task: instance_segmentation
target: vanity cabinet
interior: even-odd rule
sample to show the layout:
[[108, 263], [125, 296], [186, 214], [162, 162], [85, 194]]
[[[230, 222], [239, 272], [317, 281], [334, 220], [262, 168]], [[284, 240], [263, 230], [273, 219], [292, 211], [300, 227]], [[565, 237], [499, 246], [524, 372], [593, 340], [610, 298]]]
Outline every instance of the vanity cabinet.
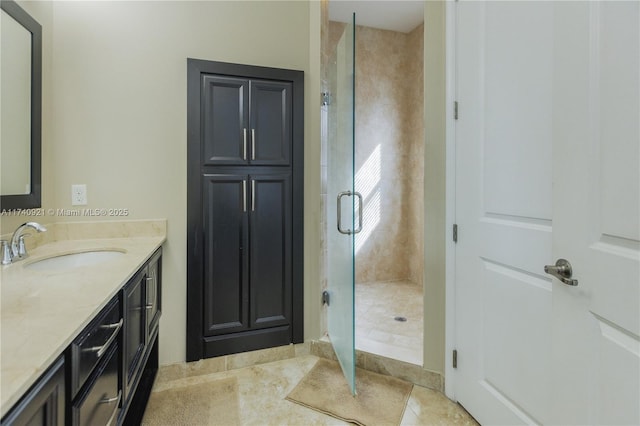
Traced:
[[63, 426], [65, 423], [65, 366], [64, 357], [60, 357], [35, 384], [7, 415], [2, 421], [2, 425], [54, 426]]
[[136, 425], [140, 424], [158, 367], [158, 338], [161, 309], [161, 248], [159, 248], [122, 288], [73, 340], [64, 353], [20, 401], [9, 412], [2, 420], [1, 426], [42, 426], [69, 425], [73, 426]]
[[124, 378], [123, 376], [125, 401], [129, 401], [140, 368], [146, 343], [145, 333], [144, 302], [144, 288], [145, 270], [143, 269], [136, 274], [123, 289], [123, 305], [125, 314], [124, 333]]
[[119, 357], [121, 346], [121, 330], [125, 321], [120, 308], [120, 299], [117, 295], [107, 305], [71, 344], [68, 353], [71, 367], [70, 378], [71, 424], [82, 426], [111, 424], [118, 414], [122, 398], [122, 388], [119, 376]]
[[123, 395], [123, 406], [119, 418], [119, 424], [139, 424], [142, 417], [158, 366], [158, 343], [159, 321], [161, 310], [161, 249], [158, 249], [150, 258], [142, 269], [138, 271], [123, 288], [122, 295], [124, 316], [123, 339], [123, 366], [122, 371]]
[[113, 343], [93, 373], [87, 384], [79, 394], [72, 406], [72, 425], [86, 426], [101, 425], [112, 425], [117, 417], [120, 409], [122, 398], [122, 391], [119, 378], [119, 347], [118, 342]]
[[161, 276], [162, 272], [161, 261], [161, 252], [157, 251], [151, 258], [148, 263], [147, 270], [147, 274], [145, 279], [146, 336], [147, 346], [151, 341], [158, 331], [160, 315], [161, 315]]

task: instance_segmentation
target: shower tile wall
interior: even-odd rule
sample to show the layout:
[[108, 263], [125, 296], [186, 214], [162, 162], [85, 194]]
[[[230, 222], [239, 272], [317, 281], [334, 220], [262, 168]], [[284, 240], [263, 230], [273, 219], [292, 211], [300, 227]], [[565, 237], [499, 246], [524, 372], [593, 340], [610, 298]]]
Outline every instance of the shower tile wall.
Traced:
[[[356, 282], [408, 281], [422, 287], [423, 255], [424, 251], [423, 236], [423, 153], [424, 135], [423, 110], [423, 26], [421, 25], [408, 34], [356, 26], [356, 189], [364, 196], [364, 229], [356, 238]], [[335, 46], [344, 28], [343, 23], [329, 22], [328, 46]]]

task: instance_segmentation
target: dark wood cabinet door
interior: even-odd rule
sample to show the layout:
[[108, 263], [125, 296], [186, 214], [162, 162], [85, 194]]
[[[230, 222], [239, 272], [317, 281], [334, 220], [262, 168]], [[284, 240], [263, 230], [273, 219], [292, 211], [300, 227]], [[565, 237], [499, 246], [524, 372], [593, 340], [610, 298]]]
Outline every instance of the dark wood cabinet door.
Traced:
[[250, 85], [250, 100], [251, 106], [250, 110], [251, 134], [250, 161], [252, 165], [273, 165], [284, 166], [290, 164], [292, 137], [292, 83], [275, 81], [251, 80]]
[[202, 74], [201, 123], [203, 124], [202, 133], [203, 165], [242, 165], [248, 163], [249, 151], [249, 124], [248, 120], [249, 108], [249, 81], [245, 79]]
[[251, 189], [250, 230], [250, 261], [251, 329], [289, 325], [291, 320], [291, 285], [292, 279], [291, 250], [292, 233], [291, 216], [291, 174], [287, 171], [256, 175], [250, 175]]
[[125, 400], [131, 397], [141, 365], [146, 342], [145, 305], [145, 300], [144, 283], [146, 275], [144, 270], [140, 270], [134, 277], [125, 287], [123, 291], [124, 331], [124, 353], [123, 357], [124, 365]]
[[248, 278], [248, 260], [247, 256], [248, 236], [247, 212], [248, 208], [248, 176], [244, 174], [208, 174], [203, 176], [204, 241], [204, 335], [211, 336], [241, 331], [248, 328], [248, 305], [249, 301]]
[[147, 274], [145, 279], [146, 319], [147, 331], [146, 333], [147, 345], [149, 345], [159, 325], [159, 321], [161, 313], [161, 250], [159, 249], [152, 257], [149, 262], [147, 269]]

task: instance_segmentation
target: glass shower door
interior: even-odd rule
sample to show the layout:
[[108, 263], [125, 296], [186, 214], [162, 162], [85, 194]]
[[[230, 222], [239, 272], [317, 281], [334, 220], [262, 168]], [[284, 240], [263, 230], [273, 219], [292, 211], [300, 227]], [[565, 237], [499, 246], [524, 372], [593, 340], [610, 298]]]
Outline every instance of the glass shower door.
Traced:
[[361, 198], [354, 191], [354, 155], [355, 129], [354, 125], [355, 79], [355, 13], [352, 22], [347, 25], [329, 61], [328, 76], [330, 91], [327, 101], [328, 105], [327, 128], [328, 134], [327, 171], [327, 271], [329, 300], [328, 311], [328, 329], [329, 337], [352, 392], [355, 396], [355, 358], [354, 287], [355, 274], [354, 237], [361, 227], [361, 221], [356, 221], [356, 214], [360, 213], [354, 208], [358, 200], [361, 204]]

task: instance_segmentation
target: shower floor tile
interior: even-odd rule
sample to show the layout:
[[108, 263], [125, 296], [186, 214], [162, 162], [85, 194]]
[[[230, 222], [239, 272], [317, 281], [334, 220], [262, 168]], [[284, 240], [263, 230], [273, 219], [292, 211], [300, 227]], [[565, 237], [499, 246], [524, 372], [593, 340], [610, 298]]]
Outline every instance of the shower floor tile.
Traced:
[[[423, 365], [423, 292], [422, 288], [408, 281], [399, 281], [395, 282], [381, 282], [359, 283], [355, 286], [356, 292], [355, 299], [356, 349], [419, 365]], [[406, 321], [397, 321], [394, 317], [405, 317]]]

